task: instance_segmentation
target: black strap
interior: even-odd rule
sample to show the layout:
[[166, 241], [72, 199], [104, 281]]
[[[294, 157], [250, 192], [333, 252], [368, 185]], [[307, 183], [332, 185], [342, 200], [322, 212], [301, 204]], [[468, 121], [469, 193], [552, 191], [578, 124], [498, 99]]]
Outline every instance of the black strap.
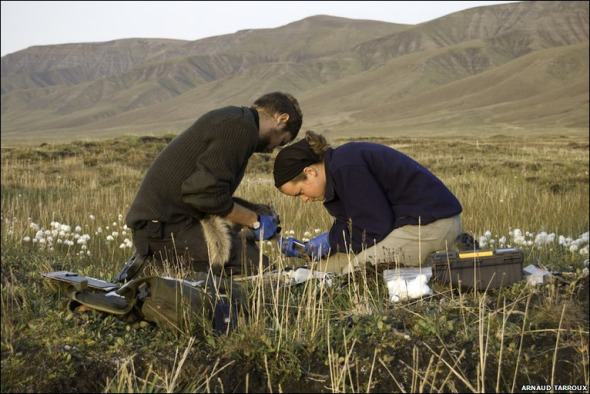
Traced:
[[141, 269], [148, 260], [152, 258], [151, 256], [141, 256], [134, 252], [132, 256], [128, 260], [120, 271], [115, 278], [115, 283], [121, 283], [132, 279], [139, 273]]
[[[208, 279], [208, 290], [210, 294], [213, 305], [213, 319], [212, 323], [215, 331], [220, 334], [228, 333], [237, 327], [238, 317], [238, 305], [233, 296], [232, 288], [227, 286], [223, 286], [223, 293], [221, 290], [221, 283], [216, 283], [212, 274]], [[219, 281], [224, 280], [219, 277]]]

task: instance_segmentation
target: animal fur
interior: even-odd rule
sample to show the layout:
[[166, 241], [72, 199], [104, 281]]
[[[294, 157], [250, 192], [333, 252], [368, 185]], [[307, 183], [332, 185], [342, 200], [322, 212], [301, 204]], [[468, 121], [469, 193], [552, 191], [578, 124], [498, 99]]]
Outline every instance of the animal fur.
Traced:
[[[231, 243], [231, 231], [235, 232], [244, 231], [246, 240], [250, 242], [256, 241], [252, 230], [230, 222], [221, 217], [211, 215], [201, 220], [205, 240], [207, 245], [209, 257], [209, 262], [212, 267], [221, 268], [226, 264], [230, 257]], [[269, 205], [259, 204], [255, 204], [239, 198], [234, 198], [235, 202], [259, 214], [264, 214], [277, 216], [276, 211]]]
[[217, 216], [209, 216], [201, 220], [204, 236], [207, 246], [209, 257], [209, 264], [213, 267], [218, 268], [222, 268], [229, 259], [230, 255], [231, 245], [230, 229], [227, 221], [221, 217]]

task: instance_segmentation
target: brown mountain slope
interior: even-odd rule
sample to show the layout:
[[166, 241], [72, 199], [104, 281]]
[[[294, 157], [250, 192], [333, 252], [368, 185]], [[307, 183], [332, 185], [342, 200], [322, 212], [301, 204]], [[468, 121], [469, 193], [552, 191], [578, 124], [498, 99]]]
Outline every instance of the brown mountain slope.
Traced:
[[[348, 50], [369, 39], [405, 29], [406, 25], [372, 21], [353, 20], [326, 16], [315, 16], [274, 29], [245, 30], [229, 35], [217, 36], [194, 41], [147, 39], [126, 39], [100, 43], [71, 44], [35, 47], [2, 57], [2, 94], [7, 93], [11, 90], [82, 83], [131, 71], [136, 69], [149, 68], [156, 64], [164, 67], [169, 59], [183, 63], [188, 58], [193, 58], [193, 63], [210, 62], [212, 57], [218, 55], [230, 61], [235, 72], [254, 64], [292, 60], [300, 61], [304, 58], [327, 55]], [[208, 68], [205, 63], [203, 73]], [[216, 75], [209, 70], [211, 77]]]
[[521, 56], [532, 51], [557, 46], [570, 45], [588, 39], [588, 2], [564, 1], [549, 2], [541, 1], [524, 1], [524, 2], [473, 8], [418, 25], [404, 31], [364, 43], [358, 48], [362, 53], [373, 58], [384, 60], [414, 52], [452, 46], [464, 42], [474, 40], [486, 40], [512, 58]]
[[119, 40], [107, 43], [77, 44], [30, 48], [2, 58], [2, 142], [44, 138], [96, 138], [127, 133], [178, 133], [204, 111], [223, 105], [249, 105], [258, 95], [275, 90], [288, 90], [298, 97], [304, 111], [304, 127], [357, 135], [415, 132], [477, 132], [506, 127], [533, 131], [588, 132], [588, 2], [521, 2], [467, 10], [415, 26], [321, 16], [312, 17], [274, 29], [249, 30], [192, 42], [172, 40]]
[[[336, 129], [348, 135], [369, 131], [374, 134], [421, 132], [427, 133], [499, 130], [503, 127], [527, 129], [546, 132], [560, 130], [565, 127], [578, 128], [582, 133], [588, 130], [588, 42], [535, 52], [487, 71], [430, 89], [419, 87], [429, 84], [428, 80], [446, 73], [434, 59], [444, 57], [447, 50], [431, 51], [393, 59], [381, 68], [316, 89], [305, 96], [309, 109], [306, 114], [314, 120], [307, 126], [325, 130]], [[362, 88], [372, 83], [370, 93]], [[455, 69], [454, 63], [447, 63], [448, 67]], [[364, 108], [359, 108], [359, 102], [365, 103]], [[382, 85], [373, 81], [388, 81]], [[422, 93], [408, 94], [407, 91]]]
[[82, 43], [32, 47], [22, 51], [4, 56], [1, 60], [2, 94], [14, 89], [24, 89], [60, 85], [71, 85], [126, 71], [136, 67], [163, 49], [169, 50], [179, 45], [183, 40], [155, 39], [125, 39], [99, 43]]
[[[570, 46], [554, 48], [534, 52], [510, 62], [477, 75], [450, 83], [409, 98], [397, 101], [393, 104], [387, 103], [356, 113], [355, 118], [362, 120], [377, 118], [385, 122], [402, 118], [400, 112], [404, 113], [403, 117], [410, 118], [418, 115], [426, 107], [430, 113], [435, 110], [444, 112], [455, 111], [468, 111], [478, 108], [501, 106], [512, 107], [521, 106], [528, 100], [534, 102], [544, 95], [560, 92], [564, 89], [569, 90], [572, 97], [587, 90], [589, 49], [588, 42]], [[552, 105], [548, 105], [538, 116], [547, 115]], [[522, 121], [531, 121], [523, 116]]]

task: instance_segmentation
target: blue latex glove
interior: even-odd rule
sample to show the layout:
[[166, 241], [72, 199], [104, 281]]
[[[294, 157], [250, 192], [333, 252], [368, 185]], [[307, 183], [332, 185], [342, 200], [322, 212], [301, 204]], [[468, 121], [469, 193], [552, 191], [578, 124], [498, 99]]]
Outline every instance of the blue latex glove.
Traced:
[[258, 220], [260, 223], [260, 227], [253, 230], [256, 240], [260, 240], [262, 232], [263, 240], [267, 240], [271, 238], [281, 230], [278, 226], [278, 217], [271, 215], [266, 215], [260, 214]]
[[311, 257], [320, 258], [325, 258], [329, 253], [330, 248], [329, 241], [329, 233], [325, 232], [311, 239], [310, 241], [306, 242], [306, 246], [305, 246], [307, 254]]
[[300, 248], [305, 248], [304, 243], [298, 240], [293, 237], [283, 238], [285, 237], [279, 237], [277, 243], [282, 253], [286, 255], [286, 257], [303, 257], [302, 253], [296, 247], [296, 245], [300, 245]]

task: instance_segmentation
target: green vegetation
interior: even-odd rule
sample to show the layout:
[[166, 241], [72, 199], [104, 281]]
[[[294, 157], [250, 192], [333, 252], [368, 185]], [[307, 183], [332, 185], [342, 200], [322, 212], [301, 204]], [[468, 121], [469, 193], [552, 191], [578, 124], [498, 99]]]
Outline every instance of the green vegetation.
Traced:
[[[588, 137], [495, 135], [486, 137], [387, 138], [373, 139], [409, 154], [437, 174], [458, 196], [464, 207], [463, 228], [492, 247], [515, 246], [525, 251], [525, 266], [534, 263], [565, 274], [544, 285], [530, 286], [524, 280], [510, 287], [484, 292], [452, 290], [443, 284], [431, 283], [435, 295], [391, 304], [380, 271], [367, 270], [346, 278], [337, 278], [330, 287], [314, 279], [293, 287], [279, 287], [274, 280], [253, 280], [249, 309], [241, 316], [238, 329], [226, 336], [214, 335], [211, 329], [178, 337], [145, 323], [127, 324], [115, 318], [92, 312], [69, 312], [65, 305], [66, 291], [41, 278], [46, 271], [70, 270], [111, 281], [134, 249], [124, 240], [132, 236], [124, 226], [124, 217], [147, 167], [171, 137], [124, 137], [106, 141], [79, 141], [68, 144], [2, 148], [2, 384], [2, 392], [401, 392], [432, 391], [455, 392], [520, 392], [523, 385], [570, 384], [590, 384], [588, 338], [588, 262], [589, 150]], [[331, 219], [320, 204], [302, 204], [300, 200], [283, 196], [271, 186], [271, 156], [255, 155], [237, 195], [253, 201], [273, 203], [281, 216], [282, 228], [300, 238], [329, 228]], [[280, 268], [292, 262], [281, 255], [274, 244], [263, 243], [264, 250]]]

